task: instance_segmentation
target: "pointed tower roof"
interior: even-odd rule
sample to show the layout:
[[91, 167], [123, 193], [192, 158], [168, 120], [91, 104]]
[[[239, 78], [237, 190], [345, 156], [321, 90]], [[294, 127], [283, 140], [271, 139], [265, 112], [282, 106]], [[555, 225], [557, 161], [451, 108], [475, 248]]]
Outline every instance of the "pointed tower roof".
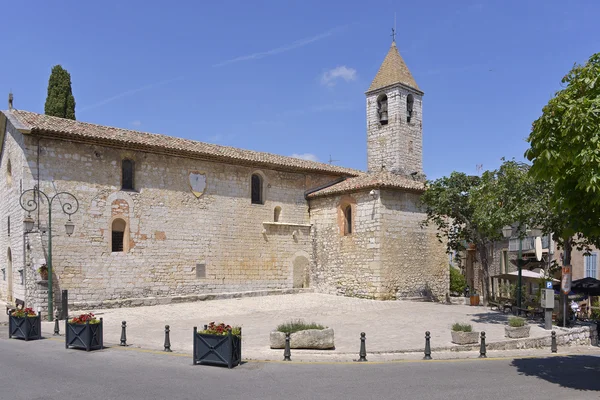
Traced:
[[413, 88], [421, 92], [418, 86], [398, 50], [394, 40], [379, 70], [366, 93], [385, 87], [400, 83], [411, 88]]

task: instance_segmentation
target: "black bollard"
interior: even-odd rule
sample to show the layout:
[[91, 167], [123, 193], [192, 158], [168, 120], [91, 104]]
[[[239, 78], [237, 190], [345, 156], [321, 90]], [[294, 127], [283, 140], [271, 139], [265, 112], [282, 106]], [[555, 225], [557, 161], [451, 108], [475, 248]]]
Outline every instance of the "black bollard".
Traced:
[[485, 333], [483, 330], [481, 333], [481, 338], [480, 353], [479, 358], [487, 358], [486, 351]]
[[425, 354], [423, 359], [426, 360], [430, 360], [432, 359], [431, 355], [430, 338], [430, 332], [428, 331], [426, 331], [425, 336], [425, 348], [424, 352]]
[[54, 337], [55, 336], [58, 336], [60, 334], [59, 327], [59, 316], [57, 312], [55, 315]]
[[551, 352], [553, 353], [557, 353], [557, 346], [556, 331], [552, 331], [551, 336]]
[[285, 342], [284, 357], [284, 361], [291, 361], [290, 339], [290, 334], [289, 332], [285, 334]]
[[366, 356], [366, 343], [365, 345], [366, 339], [366, 335], [363, 331], [360, 335], [360, 339], [361, 343], [360, 346], [359, 359], [356, 361], [361, 362], [365, 362], [367, 361]]
[[169, 325], [165, 325], [165, 334], [164, 351], [167, 352], [172, 352], [171, 348], [170, 339], [170, 329]]
[[120, 346], [127, 346], [126, 341], [126, 321], [122, 321], [122, 329], [120, 341]]

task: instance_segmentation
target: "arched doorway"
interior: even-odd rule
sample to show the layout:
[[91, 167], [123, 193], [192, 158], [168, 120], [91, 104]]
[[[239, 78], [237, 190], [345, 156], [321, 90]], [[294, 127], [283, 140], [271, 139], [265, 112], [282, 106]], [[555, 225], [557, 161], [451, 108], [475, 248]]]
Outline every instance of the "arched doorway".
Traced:
[[13, 298], [13, 278], [12, 261], [12, 257], [11, 250], [12, 249], [8, 248], [7, 253], [7, 285], [8, 283], [7, 290], [7, 301], [12, 302]]
[[293, 262], [293, 288], [304, 288], [309, 287], [309, 260], [304, 256], [297, 256]]

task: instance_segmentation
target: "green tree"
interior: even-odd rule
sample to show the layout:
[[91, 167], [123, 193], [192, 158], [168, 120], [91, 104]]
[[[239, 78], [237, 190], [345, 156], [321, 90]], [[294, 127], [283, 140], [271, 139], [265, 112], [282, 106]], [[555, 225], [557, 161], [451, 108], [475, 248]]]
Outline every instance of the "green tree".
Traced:
[[504, 240], [502, 233], [502, 226], [515, 224], [520, 227], [519, 237], [526, 236], [525, 228], [545, 223], [549, 217], [546, 213], [548, 198], [548, 186], [535, 180], [529, 173], [529, 165], [512, 160], [503, 162], [499, 169], [484, 172], [481, 177], [467, 175], [463, 173], [454, 172], [448, 177], [444, 177], [428, 183], [427, 190], [421, 198], [428, 218], [423, 224], [434, 224], [438, 230], [438, 238], [447, 243], [448, 251], [464, 251], [467, 244], [475, 246], [484, 284], [484, 296], [489, 292], [488, 283], [492, 254], [492, 244], [497, 241]]
[[530, 147], [524, 155], [532, 162], [531, 174], [536, 180], [545, 181], [550, 186], [549, 211], [554, 217], [550, 224], [555, 236], [564, 250], [563, 265], [570, 264], [572, 246], [582, 247], [591, 244], [600, 246], [600, 52], [590, 57], [585, 65], [575, 65], [562, 80], [563, 88], [544, 106], [542, 115], [533, 124], [528, 140]]
[[45, 106], [45, 114], [58, 117], [71, 119], [75, 120], [75, 100], [72, 93], [71, 82], [71, 77], [68, 71], [64, 69], [59, 64], [53, 67], [49, 80], [47, 95]]

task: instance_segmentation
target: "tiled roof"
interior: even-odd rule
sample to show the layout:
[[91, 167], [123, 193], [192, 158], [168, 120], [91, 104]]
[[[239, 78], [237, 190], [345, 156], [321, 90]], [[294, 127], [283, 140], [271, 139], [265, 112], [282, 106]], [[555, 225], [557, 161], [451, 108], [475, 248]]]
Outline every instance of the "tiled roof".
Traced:
[[148, 133], [93, 124], [50, 116], [19, 110], [4, 111], [4, 113], [15, 117], [31, 134], [82, 142], [88, 142], [115, 147], [204, 159], [214, 161], [265, 167], [295, 171], [309, 171], [327, 173], [346, 176], [356, 176], [364, 173], [362, 171], [296, 158], [212, 144], [158, 134]]
[[395, 42], [393, 42], [379, 70], [366, 93], [399, 83], [415, 89], [420, 90], [399, 52], [396, 46]]
[[421, 193], [425, 191], [425, 187], [424, 183], [412, 179], [405, 176], [400, 175], [385, 171], [381, 171], [376, 173], [367, 173], [357, 177], [349, 178], [339, 183], [334, 185], [309, 194], [307, 197], [311, 198], [356, 191], [373, 188], [385, 188], [402, 189], [408, 191]]

